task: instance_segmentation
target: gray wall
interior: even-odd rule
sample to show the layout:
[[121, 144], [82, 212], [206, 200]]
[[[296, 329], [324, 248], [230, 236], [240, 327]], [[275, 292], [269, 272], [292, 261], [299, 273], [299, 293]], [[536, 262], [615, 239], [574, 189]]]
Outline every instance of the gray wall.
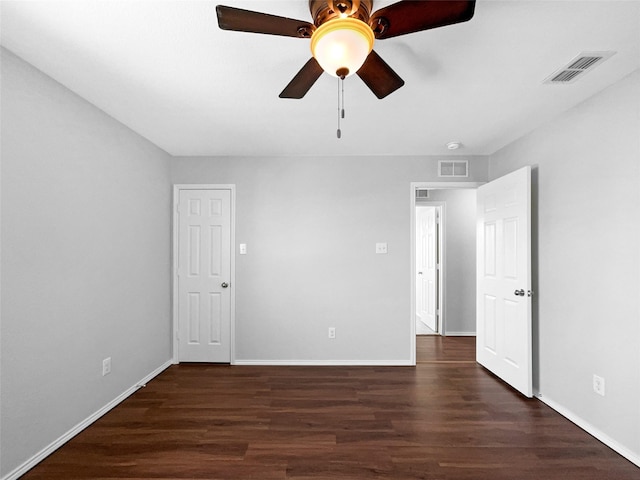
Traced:
[[[177, 183], [232, 183], [237, 185], [237, 243], [247, 243], [249, 254], [236, 256], [236, 360], [241, 361], [304, 362], [349, 362], [400, 363], [409, 361], [410, 329], [410, 182], [437, 181], [437, 158], [422, 157], [266, 158], [197, 158], [175, 158], [172, 164], [172, 182]], [[470, 158], [470, 181], [486, 181], [486, 157]], [[375, 242], [388, 242], [388, 255], [375, 255]], [[336, 327], [336, 340], [327, 339], [327, 327]]]
[[476, 189], [471, 189], [432, 189], [430, 193], [429, 201], [436, 202], [445, 202], [445, 257], [444, 261], [445, 287], [444, 293], [445, 317], [445, 333], [450, 335], [461, 334], [475, 334], [476, 326], [475, 318], [476, 306]]
[[[490, 175], [492, 179], [528, 164], [533, 166], [534, 228], [534, 252], [537, 263], [534, 267], [535, 315], [536, 386], [543, 398], [601, 431], [638, 458], [640, 454], [640, 220], [640, 71], [630, 76], [490, 157]], [[592, 390], [592, 377], [595, 373], [605, 378], [606, 397], [597, 396]]]
[[[1, 170], [2, 327], [1, 348], [1, 477], [7, 474], [170, 359], [170, 187], [167, 154], [10, 53], [2, 49]], [[101, 376], [102, 358], [112, 356], [112, 374]]]

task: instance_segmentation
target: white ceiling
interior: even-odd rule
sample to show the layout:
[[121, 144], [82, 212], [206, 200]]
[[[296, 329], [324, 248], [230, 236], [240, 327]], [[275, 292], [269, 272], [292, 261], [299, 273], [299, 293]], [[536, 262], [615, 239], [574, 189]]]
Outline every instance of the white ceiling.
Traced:
[[[337, 105], [337, 80], [324, 74], [302, 100], [283, 100], [277, 96], [310, 56], [308, 40], [219, 30], [215, 12], [216, 1], [138, 1], [86, 0], [78, 1], [1, 1], [2, 45], [173, 155], [433, 155], [449, 153], [444, 144], [457, 139], [465, 146], [454, 153], [488, 155], [632, 72], [640, 67], [640, 1], [537, 0], [478, 0], [474, 17], [470, 22], [376, 42], [374, 48], [407, 83], [384, 100], [378, 100], [355, 75], [346, 80], [346, 116], [342, 124], [342, 139], [336, 139]], [[544, 85], [543, 80], [583, 51], [611, 51], [618, 53], [572, 85]], [[223, 4], [310, 21], [307, 0], [218, 0]], [[374, 1], [374, 10], [395, 1]]]

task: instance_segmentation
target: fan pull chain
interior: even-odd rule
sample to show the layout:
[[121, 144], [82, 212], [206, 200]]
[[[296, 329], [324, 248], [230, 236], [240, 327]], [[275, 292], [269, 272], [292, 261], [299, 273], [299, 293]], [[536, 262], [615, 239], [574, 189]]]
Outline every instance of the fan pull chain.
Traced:
[[341, 138], [340, 118], [345, 119], [344, 98], [344, 76], [338, 78], [338, 119], [337, 138]]
[[342, 101], [341, 116], [344, 120], [345, 116], [344, 101], [345, 96], [344, 91], [344, 77], [341, 77], [342, 97]]
[[340, 119], [341, 118], [340, 111], [340, 79], [338, 79], [338, 115], [337, 126], [338, 124], [337, 133], [337, 138], [339, 139], [341, 138]]

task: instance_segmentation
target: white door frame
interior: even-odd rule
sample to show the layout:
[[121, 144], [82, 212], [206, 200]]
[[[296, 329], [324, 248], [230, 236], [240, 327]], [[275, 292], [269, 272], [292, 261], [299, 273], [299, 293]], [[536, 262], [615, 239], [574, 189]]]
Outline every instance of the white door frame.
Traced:
[[235, 184], [173, 184], [173, 191], [172, 220], [172, 235], [173, 239], [172, 254], [172, 325], [173, 339], [172, 360], [173, 364], [179, 364], [179, 350], [178, 333], [179, 329], [178, 294], [178, 261], [179, 255], [178, 248], [179, 244], [178, 239], [179, 229], [178, 218], [178, 211], [179, 195], [181, 190], [230, 190], [231, 194], [231, 210], [230, 214], [231, 226], [230, 277], [230, 363], [235, 365], [235, 251], [236, 205], [236, 195]]
[[[416, 365], [416, 237], [415, 231], [416, 227], [415, 214], [416, 216], [416, 189], [438, 190], [445, 189], [476, 189], [486, 182], [410, 182], [410, 189], [410, 286], [410, 361], [412, 365]], [[441, 302], [440, 306], [441, 310], [441, 317], [444, 318], [445, 304], [444, 290], [445, 272], [446, 267], [445, 262], [444, 252], [443, 250], [441, 272], [440, 277], [442, 281], [439, 294]], [[440, 334], [444, 336], [444, 323], [439, 323], [440, 329]], [[444, 232], [444, 217], [445, 213], [443, 207], [443, 220], [440, 227]], [[445, 248], [444, 242], [445, 238], [443, 233], [442, 238], [441, 248]]]

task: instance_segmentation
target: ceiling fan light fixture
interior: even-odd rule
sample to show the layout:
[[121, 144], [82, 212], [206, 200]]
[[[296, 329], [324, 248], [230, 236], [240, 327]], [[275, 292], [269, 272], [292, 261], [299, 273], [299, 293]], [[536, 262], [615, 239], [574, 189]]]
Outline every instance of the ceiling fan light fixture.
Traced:
[[375, 37], [371, 28], [364, 22], [354, 18], [348, 17], [333, 19], [319, 26], [314, 32], [311, 38], [311, 52], [324, 71], [335, 77], [345, 77], [356, 73], [364, 63], [372, 49]]

